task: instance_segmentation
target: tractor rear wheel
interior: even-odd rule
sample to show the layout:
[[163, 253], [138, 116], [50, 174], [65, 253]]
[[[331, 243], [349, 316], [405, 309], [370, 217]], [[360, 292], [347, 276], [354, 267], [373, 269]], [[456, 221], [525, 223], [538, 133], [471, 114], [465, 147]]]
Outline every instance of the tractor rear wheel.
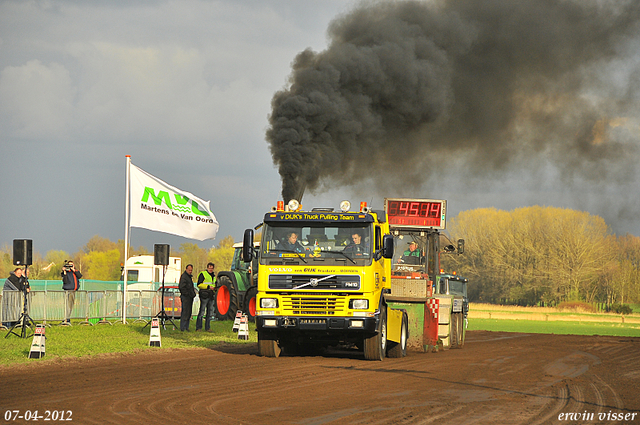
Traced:
[[238, 309], [238, 302], [236, 289], [230, 279], [226, 276], [220, 276], [218, 286], [216, 293], [216, 318], [219, 320], [231, 320], [235, 319], [236, 312]]

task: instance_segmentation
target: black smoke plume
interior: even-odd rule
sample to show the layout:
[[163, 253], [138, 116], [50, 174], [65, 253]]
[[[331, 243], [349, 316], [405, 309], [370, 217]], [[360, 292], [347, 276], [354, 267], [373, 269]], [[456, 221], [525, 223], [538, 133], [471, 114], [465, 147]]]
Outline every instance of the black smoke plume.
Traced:
[[639, 35], [640, 5], [639, 1], [574, 0], [436, 0], [427, 2], [408, 1], [364, 3], [330, 23], [327, 49], [318, 53], [308, 49], [296, 55], [288, 86], [274, 95], [267, 140], [282, 180], [282, 199], [300, 198], [305, 188], [312, 191], [325, 187], [356, 184], [367, 179], [381, 183], [390, 181], [420, 184], [443, 167], [448, 158], [464, 159], [466, 168], [486, 175], [543, 159], [555, 161], [564, 175], [592, 179], [608, 177], [614, 168], [619, 175], [632, 172], [639, 156], [638, 132], [633, 120], [637, 113], [640, 76], [637, 56], [634, 71], [624, 57]]

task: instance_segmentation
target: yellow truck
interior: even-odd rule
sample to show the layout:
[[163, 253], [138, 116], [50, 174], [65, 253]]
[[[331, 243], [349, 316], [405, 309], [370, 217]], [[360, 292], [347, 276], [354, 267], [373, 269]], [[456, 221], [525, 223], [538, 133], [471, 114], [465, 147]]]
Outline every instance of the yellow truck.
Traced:
[[[266, 214], [261, 225], [245, 231], [243, 243], [243, 261], [248, 262], [258, 257], [258, 290], [256, 300], [256, 321], [259, 355], [277, 358], [283, 350], [294, 353], [324, 346], [351, 344], [362, 349], [365, 359], [381, 360], [385, 357], [401, 357], [406, 355], [409, 328], [407, 312], [401, 308], [392, 308], [386, 300], [390, 294], [395, 240], [390, 229], [390, 219], [397, 219], [388, 209], [390, 200], [385, 200], [385, 210], [371, 210], [364, 202], [354, 211], [348, 201], [343, 201], [338, 212], [332, 208], [318, 208], [303, 210], [297, 201], [292, 200], [285, 206], [282, 200]], [[444, 219], [445, 208], [436, 211], [431, 204], [421, 206], [432, 210], [418, 210], [416, 216], [425, 215], [420, 224], [432, 228], [434, 223]], [[254, 248], [253, 233], [261, 227], [262, 236], [259, 249]], [[430, 217], [438, 213], [435, 220]]]

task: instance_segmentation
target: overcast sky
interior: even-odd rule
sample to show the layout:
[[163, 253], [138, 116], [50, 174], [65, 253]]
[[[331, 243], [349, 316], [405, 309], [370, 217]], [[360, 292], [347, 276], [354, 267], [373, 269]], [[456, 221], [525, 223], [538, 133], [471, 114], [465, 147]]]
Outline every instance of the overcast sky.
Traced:
[[[280, 198], [281, 182], [265, 140], [273, 94], [284, 88], [295, 56], [307, 47], [319, 52], [327, 47], [326, 31], [330, 20], [354, 7], [355, 1], [315, 1], [16, 1], [0, 1], [0, 192], [2, 199], [0, 246], [11, 246], [12, 239], [33, 239], [34, 250], [43, 254], [54, 249], [75, 253], [95, 234], [115, 241], [124, 238], [125, 155], [131, 155], [134, 164], [170, 184], [208, 201], [221, 226], [216, 240], [197, 243], [208, 248], [229, 234], [239, 242], [244, 229], [258, 224], [267, 210]], [[475, 207], [515, 208], [535, 204], [579, 209], [603, 216], [614, 232], [640, 234], [640, 208], [637, 173], [624, 180], [600, 181], [560, 178], [561, 169], [543, 162], [530, 169], [512, 170], [491, 180], [476, 181], [464, 168], [444, 174], [441, 182], [430, 181], [415, 197], [448, 199], [450, 216]], [[304, 206], [338, 206], [341, 199], [373, 201], [373, 206], [381, 209], [384, 196], [398, 196], [360, 183], [357, 187], [305, 195]], [[195, 241], [134, 228], [130, 239], [133, 246], [169, 243], [176, 250], [181, 243]], [[437, 167], [466, 166], [449, 158], [434, 158]]]

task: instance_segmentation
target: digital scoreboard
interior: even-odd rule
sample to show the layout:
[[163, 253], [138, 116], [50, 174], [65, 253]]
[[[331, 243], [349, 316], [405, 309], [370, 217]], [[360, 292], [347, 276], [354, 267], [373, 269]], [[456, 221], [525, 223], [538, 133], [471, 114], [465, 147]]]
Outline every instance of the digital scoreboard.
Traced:
[[389, 225], [393, 227], [414, 228], [423, 228], [446, 229], [446, 200], [415, 199], [385, 198], [385, 210], [387, 214]]

